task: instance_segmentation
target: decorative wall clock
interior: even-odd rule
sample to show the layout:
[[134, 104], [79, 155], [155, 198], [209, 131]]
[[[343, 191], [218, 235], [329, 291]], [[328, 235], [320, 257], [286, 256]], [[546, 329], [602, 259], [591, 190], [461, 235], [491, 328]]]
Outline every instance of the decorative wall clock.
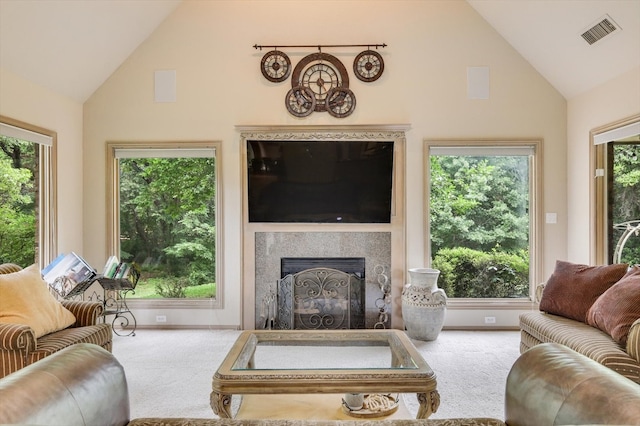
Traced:
[[342, 87], [337, 87], [329, 90], [325, 99], [325, 104], [327, 112], [331, 115], [337, 118], [342, 118], [351, 114], [355, 108], [356, 104], [356, 97], [350, 89]]
[[[349, 76], [347, 70], [337, 57], [321, 51], [321, 47], [353, 47], [364, 46], [368, 48], [356, 56], [353, 63], [353, 70], [356, 77], [366, 83], [378, 80], [384, 70], [384, 62], [381, 55], [370, 47], [387, 47], [385, 43], [372, 45], [286, 46], [269, 46], [253, 45], [257, 50], [267, 46], [273, 49], [263, 56], [261, 62], [261, 72], [266, 79], [272, 82], [279, 83], [285, 81], [291, 74], [291, 88], [285, 96], [285, 106], [290, 113], [297, 117], [305, 117], [314, 112], [326, 112], [337, 118], [345, 118], [354, 112], [356, 104], [356, 96], [349, 87]], [[318, 52], [304, 56], [291, 72], [291, 62], [288, 56], [277, 47], [318, 47]]]
[[305, 56], [297, 65], [292, 72], [291, 81], [292, 89], [299, 87], [307, 88], [311, 90], [315, 97], [315, 111], [322, 112], [327, 110], [326, 99], [329, 90], [339, 87], [349, 88], [349, 77], [346, 69], [339, 59], [332, 55], [325, 53], [319, 52]]
[[289, 57], [284, 53], [278, 50], [274, 50], [266, 53], [261, 60], [261, 72], [266, 79], [273, 82], [281, 82], [287, 79], [291, 71], [291, 63]]
[[353, 67], [354, 73], [359, 80], [366, 82], [371, 82], [376, 80], [380, 77], [384, 70], [384, 62], [381, 55], [377, 52], [372, 50], [365, 50], [356, 56], [354, 60]]
[[297, 86], [289, 90], [285, 98], [285, 105], [288, 111], [293, 115], [299, 117], [304, 117], [310, 115], [315, 110], [316, 104], [316, 100], [315, 93], [307, 87]]

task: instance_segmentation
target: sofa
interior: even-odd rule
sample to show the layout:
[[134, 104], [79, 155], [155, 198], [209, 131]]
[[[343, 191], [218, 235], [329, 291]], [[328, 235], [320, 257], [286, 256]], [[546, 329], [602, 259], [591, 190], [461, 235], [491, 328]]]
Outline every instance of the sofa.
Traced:
[[[233, 425], [301, 425], [364, 426], [368, 425], [397, 426], [421, 425], [430, 426], [460, 425], [479, 426], [540, 426], [560, 424], [601, 424], [640, 425], [640, 386], [594, 361], [558, 344], [540, 344], [520, 356], [509, 372], [506, 383], [505, 420], [487, 418], [407, 420], [306, 420], [236, 420], [212, 418], [145, 418], [131, 419], [127, 382], [124, 368], [111, 353], [96, 345], [83, 343], [74, 345], [7, 376], [0, 381], [0, 424], [123, 426], [189, 425], [198, 426]], [[209, 395], [200, 395], [204, 400]]]
[[524, 353], [537, 345], [544, 343], [559, 343], [594, 360], [640, 385], [640, 268], [636, 266], [630, 268], [626, 265], [589, 266], [560, 261], [556, 263], [556, 268], [547, 282], [539, 285], [536, 292], [540, 310], [520, 314], [519, 321], [521, 335], [520, 352]]
[[59, 301], [49, 291], [46, 284], [42, 279], [39, 268], [35, 265], [25, 268], [12, 264], [1, 264], [0, 269], [0, 357], [1, 363], [0, 378], [40, 360], [76, 343], [91, 343], [96, 344], [111, 352], [113, 331], [111, 325], [99, 322], [104, 309], [103, 304], [99, 302], [65, 300]]

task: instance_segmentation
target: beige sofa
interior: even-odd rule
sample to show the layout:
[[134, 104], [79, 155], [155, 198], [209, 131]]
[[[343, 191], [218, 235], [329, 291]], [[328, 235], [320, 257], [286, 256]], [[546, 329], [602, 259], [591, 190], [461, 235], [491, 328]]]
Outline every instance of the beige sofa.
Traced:
[[[633, 322], [626, 337], [626, 344], [622, 344], [613, 339], [609, 334], [583, 322], [561, 316], [543, 312], [537, 311], [520, 314], [519, 323], [521, 333], [520, 352], [522, 353], [541, 343], [559, 343], [590, 358], [632, 380], [640, 385], [640, 318]], [[537, 290], [537, 297], [539, 302], [544, 291], [545, 284], [540, 284]]]
[[[506, 420], [481, 418], [432, 420], [338, 420], [334, 421], [266, 420], [195, 419], [177, 418], [150, 418], [130, 419], [128, 390], [124, 369], [112, 354], [96, 345], [88, 344], [76, 344], [0, 380], [0, 424], [121, 426], [192, 425], [196, 426], [241, 425], [365, 426], [370, 425], [393, 426], [425, 425], [430, 426], [464, 425], [475, 426], [540, 426], [560, 424], [601, 424], [640, 425], [640, 386], [592, 360], [561, 345], [553, 344], [538, 345], [520, 356], [509, 373], [506, 384], [505, 415]], [[205, 401], [209, 395], [200, 395]]]
[[[76, 343], [94, 343], [111, 352], [113, 334], [111, 326], [100, 321], [104, 310], [103, 304], [99, 302], [63, 300], [59, 303], [74, 316], [75, 321], [67, 327], [38, 337], [33, 328], [29, 325], [10, 322], [4, 322], [0, 315], [0, 378], [31, 364]], [[24, 271], [19, 265], [5, 263], [0, 266], [0, 274], [4, 274], [25, 273], [26, 269]], [[2, 295], [3, 299], [7, 297], [6, 293]], [[3, 287], [2, 292], [9, 291]]]
[[520, 319], [521, 340], [520, 349], [522, 353], [542, 343], [557, 343], [568, 347], [586, 356], [640, 384], [640, 265], [630, 266], [626, 264], [594, 265], [587, 265], [558, 260], [554, 270], [546, 282], [537, 286], [536, 299], [539, 305], [539, 311], [521, 314]]
[[608, 367], [622, 375], [640, 384], [640, 319], [636, 321], [630, 331], [626, 346], [618, 344], [607, 334], [595, 328], [581, 322], [542, 312], [529, 312], [520, 315], [520, 325], [521, 333], [520, 352], [522, 353], [539, 344], [552, 342], [564, 345]]

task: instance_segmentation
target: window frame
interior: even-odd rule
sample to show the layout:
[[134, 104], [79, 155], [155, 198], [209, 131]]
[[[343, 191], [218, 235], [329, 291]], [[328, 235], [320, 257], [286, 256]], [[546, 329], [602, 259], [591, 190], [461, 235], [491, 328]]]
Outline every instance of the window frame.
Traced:
[[222, 143], [218, 141], [188, 141], [166, 142], [117, 142], [107, 141], [106, 146], [106, 186], [106, 199], [107, 214], [106, 227], [107, 257], [120, 252], [119, 185], [119, 162], [115, 152], [129, 150], [142, 151], [165, 150], [175, 150], [214, 149], [216, 161], [215, 173], [216, 187], [216, 258], [216, 297], [211, 299], [139, 299], [131, 298], [126, 300], [129, 306], [146, 309], [165, 308], [222, 309], [224, 305], [223, 266], [222, 251], [223, 231], [221, 178], [222, 174], [221, 149]]
[[39, 170], [38, 183], [39, 187], [38, 194], [36, 237], [37, 244], [35, 261], [41, 266], [49, 264], [57, 255], [57, 133], [53, 131], [18, 120], [0, 115], [0, 124], [12, 127], [21, 134], [19, 138], [38, 144], [39, 159], [38, 164]]
[[592, 231], [590, 235], [590, 263], [598, 265], [604, 265], [609, 264], [608, 226], [609, 222], [608, 202], [608, 188], [607, 181], [609, 174], [607, 167], [607, 153], [611, 142], [601, 142], [602, 138], [609, 134], [614, 134], [616, 130], [640, 122], [640, 114], [639, 114], [593, 129], [590, 133], [590, 193], [592, 197], [590, 204], [590, 218]]
[[430, 266], [432, 257], [430, 239], [430, 158], [431, 148], [458, 149], [470, 149], [475, 151], [485, 148], [532, 148], [533, 153], [530, 157], [530, 175], [529, 186], [530, 196], [529, 251], [530, 255], [529, 276], [529, 297], [514, 299], [492, 298], [480, 298], [476, 299], [464, 298], [448, 298], [448, 305], [453, 308], [458, 307], [470, 309], [492, 308], [515, 309], [531, 309], [531, 303], [535, 301], [536, 286], [541, 282], [543, 262], [543, 173], [543, 141], [539, 139], [489, 139], [485, 140], [471, 139], [425, 139], [423, 144], [424, 160], [424, 212], [423, 223], [425, 228], [424, 233], [424, 251], [425, 255], [424, 260], [425, 265]]

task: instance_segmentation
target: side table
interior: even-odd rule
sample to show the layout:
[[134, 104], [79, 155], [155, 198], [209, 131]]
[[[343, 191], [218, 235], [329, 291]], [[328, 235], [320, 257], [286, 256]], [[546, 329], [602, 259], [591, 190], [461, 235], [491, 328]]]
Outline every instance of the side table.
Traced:
[[[103, 287], [104, 293], [103, 303], [105, 308], [103, 315], [106, 321], [107, 316], [113, 315], [112, 326], [114, 333], [120, 336], [135, 336], [135, 332], [137, 324], [136, 318], [127, 305], [127, 295], [135, 293], [136, 280], [133, 282], [127, 279], [120, 279], [98, 278], [97, 281]], [[115, 326], [119, 320], [120, 332]]]

